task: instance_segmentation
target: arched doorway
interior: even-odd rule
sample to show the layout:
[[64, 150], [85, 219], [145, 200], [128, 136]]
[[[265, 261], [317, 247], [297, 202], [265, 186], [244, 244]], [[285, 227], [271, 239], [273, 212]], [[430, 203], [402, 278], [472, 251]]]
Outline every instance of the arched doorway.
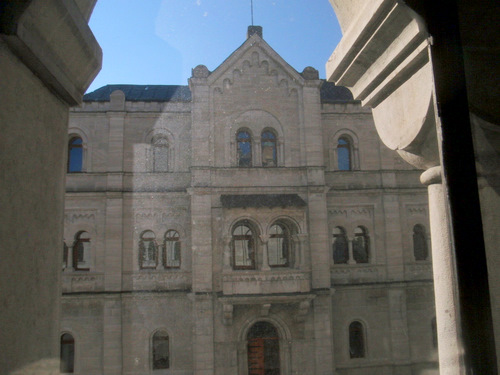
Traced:
[[248, 375], [280, 375], [280, 359], [279, 336], [276, 328], [271, 323], [262, 321], [254, 324], [249, 331], [247, 336], [248, 370]]

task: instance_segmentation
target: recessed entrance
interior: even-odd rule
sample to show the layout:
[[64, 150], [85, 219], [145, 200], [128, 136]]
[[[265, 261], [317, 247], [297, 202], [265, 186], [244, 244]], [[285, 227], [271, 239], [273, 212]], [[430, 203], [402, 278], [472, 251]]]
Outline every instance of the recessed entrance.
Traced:
[[248, 375], [280, 375], [279, 340], [278, 332], [274, 326], [267, 322], [256, 322], [251, 328], [247, 335], [248, 345]]

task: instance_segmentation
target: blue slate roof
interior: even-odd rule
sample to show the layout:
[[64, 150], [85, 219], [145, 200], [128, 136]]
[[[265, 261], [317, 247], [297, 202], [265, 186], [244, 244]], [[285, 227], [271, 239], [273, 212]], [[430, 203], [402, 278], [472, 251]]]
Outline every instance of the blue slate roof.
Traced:
[[[141, 85], [117, 84], [104, 86], [92, 92], [85, 94], [83, 98], [84, 101], [109, 101], [111, 93], [116, 90], [120, 90], [124, 92], [126, 101], [142, 101], [167, 102], [172, 101], [191, 102], [191, 93], [188, 86], [180, 85]], [[320, 91], [322, 103], [353, 102], [353, 97], [350, 91], [345, 87], [341, 86], [337, 86], [333, 83], [324, 81]]]
[[188, 86], [178, 85], [142, 85], [120, 84], [113, 84], [104, 86], [92, 92], [85, 94], [83, 98], [84, 101], [109, 101], [111, 93], [116, 90], [120, 90], [124, 92], [126, 101], [142, 101], [167, 102], [172, 101], [191, 102], [191, 93]]

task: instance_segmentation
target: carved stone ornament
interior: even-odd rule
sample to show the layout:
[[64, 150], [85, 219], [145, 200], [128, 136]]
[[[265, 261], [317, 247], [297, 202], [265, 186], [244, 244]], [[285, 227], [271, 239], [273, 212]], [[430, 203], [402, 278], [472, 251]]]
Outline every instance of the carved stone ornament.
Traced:
[[319, 71], [314, 68], [309, 66], [305, 68], [301, 74], [304, 79], [309, 80], [318, 80], [319, 78]]
[[210, 72], [208, 69], [205, 65], [199, 65], [192, 69], [192, 77], [197, 78], [208, 78], [209, 74], [210, 76]]

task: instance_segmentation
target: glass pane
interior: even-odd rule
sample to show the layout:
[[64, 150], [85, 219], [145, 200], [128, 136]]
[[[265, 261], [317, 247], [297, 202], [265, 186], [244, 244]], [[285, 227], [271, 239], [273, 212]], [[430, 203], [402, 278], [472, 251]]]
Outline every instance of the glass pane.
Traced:
[[166, 257], [167, 267], [180, 267], [180, 242], [176, 240], [167, 240], [166, 243]]
[[168, 336], [164, 333], [156, 333], [153, 338], [153, 369], [169, 369], [169, 340]]
[[416, 261], [423, 260], [427, 260], [428, 256], [427, 239], [426, 241], [425, 229], [421, 225], [417, 225], [414, 227], [413, 240], [414, 256]]
[[364, 341], [363, 330], [361, 323], [357, 322], [352, 322], [349, 327], [349, 340], [350, 358], [361, 358], [365, 357]]
[[338, 165], [338, 169], [341, 170], [350, 170], [351, 168], [350, 156], [350, 152], [348, 148], [346, 147], [340, 147], [337, 149]]
[[367, 239], [366, 235], [362, 234], [364, 235], [358, 235], [354, 238], [353, 245], [353, 256], [356, 263], [368, 263], [368, 250]]
[[347, 264], [349, 256], [347, 237], [343, 234], [341, 229], [336, 228], [338, 233], [334, 235], [333, 252], [334, 264]]
[[241, 167], [247, 167], [251, 166], [252, 162], [252, 154], [251, 139], [249, 133], [245, 132], [239, 132], [237, 136], [237, 140], [238, 144], [237, 146], [238, 158], [238, 165]]
[[74, 341], [73, 337], [69, 334], [65, 334], [61, 336], [60, 357], [60, 373], [74, 373]]
[[268, 242], [268, 260], [270, 266], [283, 266], [288, 264], [288, 256], [289, 252], [288, 245], [289, 242], [287, 237], [286, 232], [280, 225], [273, 225], [270, 229], [270, 238]]
[[267, 131], [267, 132], [262, 133], [262, 138], [261, 142], [262, 148], [262, 165], [266, 167], [275, 166], [277, 165], [276, 139], [276, 136], [271, 132]]
[[79, 145], [75, 145], [76, 141], [75, 141], [71, 143], [69, 148], [68, 163], [68, 172], [80, 172], [82, 171], [83, 159], [83, 150], [81, 144], [81, 139], [78, 138], [79, 142], [78, 140]]

